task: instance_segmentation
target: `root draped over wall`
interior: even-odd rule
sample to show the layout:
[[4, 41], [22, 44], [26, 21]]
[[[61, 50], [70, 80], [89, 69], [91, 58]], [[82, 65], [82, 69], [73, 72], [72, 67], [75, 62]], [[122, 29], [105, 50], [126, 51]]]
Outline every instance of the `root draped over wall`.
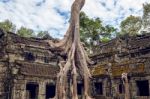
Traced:
[[[66, 54], [67, 52], [67, 60], [65, 61], [59, 61], [60, 71], [57, 76], [56, 89], [56, 97], [55, 95], [54, 99], [67, 99], [67, 91], [66, 93], [68, 83], [67, 80], [68, 79], [72, 80], [71, 86], [69, 89], [71, 92], [72, 99], [78, 99], [77, 92], [77, 74], [80, 73], [83, 79], [84, 85], [84, 99], [91, 99], [89, 95], [88, 94], [89, 86], [89, 82], [91, 75], [87, 65], [91, 63], [90, 59], [89, 59], [87, 54], [81, 42], [80, 42], [79, 23], [79, 17], [80, 11], [85, 3], [85, 0], [75, 0], [72, 5], [71, 8], [71, 18], [69, 27], [64, 37], [60, 42], [53, 44], [55, 48], [59, 48], [63, 49]], [[71, 76], [69, 79], [67, 75], [70, 70], [71, 72]], [[51, 42], [48, 43], [52, 44]]]

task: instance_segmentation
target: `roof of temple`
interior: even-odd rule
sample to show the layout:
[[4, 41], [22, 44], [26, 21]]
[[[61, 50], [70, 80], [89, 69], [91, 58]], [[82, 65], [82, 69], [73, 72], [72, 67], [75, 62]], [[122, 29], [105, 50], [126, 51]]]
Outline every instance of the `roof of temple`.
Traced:
[[[126, 60], [127, 61], [128, 61], [132, 60], [128, 58], [131, 58], [132, 56], [135, 60], [140, 58], [145, 59], [143, 58], [148, 57], [149, 60], [150, 58], [150, 34], [145, 34], [143, 35], [136, 36], [128, 37], [130, 36], [124, 37], [116, 38], [112, 40], [107, 43], [102, 43], [98, 46], [94, 52], [97, 52], [90, 56], [92, 60], [96, 61], [95, 65], [97, 65], [94, 67], [103, 66], [105, 63], [112, 62], [112, 60], [116, 61], [114, 63], [115, 67], [120, 66], [124, 67], [122, 66], [126, 65]], [[56, 39], [54, 39], [49, 36], [42, 38], [29, 38], [21, 37], [13, 33], [8, 32], [9, 40], [10, 43], [20, 45], [18, 44], [23, 44], [26, 46], [22, 48], [19, 46], [18, 50], [17, 47], [12, 50], [14, 48], [8, 48], [13, 51], [10, 51], [15, 54], [17, 53], [18, 55], [18, 51], [23, 51], [21, 52], [22, 57], [24, 55], [23, 53], [27, 51], [35, 53], [36, 51], [38, 52], [33, 55], [36, 55], [36, 59], [42, 57], [35, 54], [39, 54], [42, 49], [42, 55], [49, 57], [51, 62], [56, 62], [59, 60], [57, 59], [59, 55], [64, 59], [65, 53], [60, 49], [56, 49], [51, 46], [46, 40], [49, 40], [53, 42], [58, 42], [58, 40]], [[16, 61], [16, 63], [19, 67], [20, 69], [20, 73], [24, 75], [34, 76], [51, 77], [51, 78], [55, 77], [59, 70], [59, 68], [58, 66], [54, 66], [50, 64], [40, 63], [32, 62], [34, 63], [22, 61]], [[0, 35], [1, 37], [2, 33], [0, 30]], [[128, 59], [125, 58], [125, 61], [123, 57], [127, 57]], [[139, 54], [137, 55], [130, 55], [132, 54]], [[119, 64], [123, 62], [125, 63], [125, 64]], [[117, 61], [120, 61], [120, 63], [117, 63]], [[17, 51], [16, 52], [16, 53], [13, 52]], [[114, 55], [117, 54], [117, 56]], [[139, 65], [142, 66], [144, 65]], [[0, 55], [1, 57], [1, 53]]]
[[98, 46], [97, 51], [93, 51], [96, 52], [98, 52], [91, 56], [92, 60], [95, 61], [95, 65], [91, 68], [93, 68], [93, 75], [98, 75], [105, 74], [105, 67], [106, 69], [111, 62], [112, 66], [112, 72], [114, 76], [122, 76], [120, 75], [124, 72], [134, 73], [136, 72], [141, 73], [145, 73], [145, 63], [147, 63], [150, 59], [150, 33], [148, 34], [141, 35], [135, 36], [130, 36], [132, 37], [127, 36], [127, 37], [116, 38], [112, 40], [107, 43], [103, 43]]
[[129, 49], [137, 49], [135, 48], [139, 49], [147, 47], [150, 47], [150, 32], [149, 34], [141, 35], [134, 37], [130, 38], [128, 42], [129, 46]]
[[30, 38], [18, 36], [18, 35], [14, 33], [8, 32], [8, 36], [11, 38], [9, 38], [9, 42], [10, 42], [14, 44], [23, 44], [27, 47], [31, 47], [40, 48], [38, 49], [42, 48], [44, 50], [50, 50], [51, 52], [59, 54], [59, 53], [62, 54], [63, 53], [62, 49], [57, 48], [53, 48], [46, 40], [48, 40], [52, 42], [57, 42], [60, 40], [49, 37], [47, 39], [46, 37], [40, 38], [36, 38], [30, 37]]
[[[124, 51], [128, 52], [127, 51], [137, 50], [145, 48], [149, 48], [150, 50], [149, 46], [150, 48], [150, 33], [147, 34], [135, 36], [120, 37], [119, 39], [119, 37], [112, 40], [106, 43], [101, 43], [98, 47], [97, 45], [97, 49], [95, 50], [98, 50], [93, 52], [97, 52], [93, 54], [96, 55], [110, 53], [119, 51], [126, 52]], [[124, 49], [126, 50], [121, 50]]]
[[33, 45], [40, 46], [44, 46], [46, 48], [50, 47], [49, 46], [49, 44], [43, 40], [41, 39], [31, 38], [21, 37], [16, 34], [12, 33], [9, 32], [8, 35], [9, 33], [9, 37], [11, 37], [11, 41], [14, 43], [22, 43], [28, 45]]
[[[16, 65], [19, 70], [19, 72], [17, 73], [22, 74], [28, 76], [45, 77], [50, 78], [55, 78], [59, 70], [59, 66], [57, 66], [57, 62], [60, 58], [62, 61], [63, 53], [62, 49], [54, 48], [45, 40], [49, 40], [53, 42], [57, 42], [58, 40], [50, 37], [38, 38], [30, 38], [18, 36], [17, 34], [9, 32], [0, 31], [0, 36], [3, 35], [4, 41], [6, 44], [4, 45], [9, 45], [5, 47], [3, 45], [3, 49], [4, 47], [6, 51], [8, 53], [15, 56], [11, 56], [9, 57], [14, 58], [13, 61]], [[26, 53], [32, 53], [35, 59], [30, 61], [25, 59], [27, 57]], [[47, 64], [45, 61], [45, 60], [49, 62]], [[0, 51], [0, 57], [2, 53]], [[0, 41], [2, 41], [1, 39]]]

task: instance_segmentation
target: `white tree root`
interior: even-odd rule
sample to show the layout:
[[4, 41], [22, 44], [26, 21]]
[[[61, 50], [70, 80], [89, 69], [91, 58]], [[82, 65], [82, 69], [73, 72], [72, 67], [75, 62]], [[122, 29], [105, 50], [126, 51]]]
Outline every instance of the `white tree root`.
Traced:
[[71, 72], [72, 70], [70, 81], [72, 77], [72, 83], [71, 87], [69, 91], [71, 91], [72, 99], [78, 99], [77, 90], [77, 76], [79, 72], [83, 78], [84, 82], [84, 99], [91, 99], [89, 95], [89, 81], [91, 76], [90, 72], [88, 68], [88, 63], [91, 63], [85, 50], [83, 46], [80, 41], [79, 26], [79, 17], [80, 11], [82, 8], [85, 2], [85, 0], [75, 0], [71, 8], [71, 18], [70, 25], [63, 40], [58, 43], [54, 44], [55, 47], [58, 47], [63, 49], [67, 54], [67, 61], [63, 65], [60, 61], [60, 71], [57, 76], [56, 89], [56, 97], [55, 95], [54, 99], [68, 99], [67, 96], [67, 81], [68, 77], [67, 75], [71, 69]]
[[127, 75], [129, 74], [125, 73], [122, 73], [122, 76], [123, 84], [125, 88], [125, 99], [130, 99], [129, 84], [129, 83]]

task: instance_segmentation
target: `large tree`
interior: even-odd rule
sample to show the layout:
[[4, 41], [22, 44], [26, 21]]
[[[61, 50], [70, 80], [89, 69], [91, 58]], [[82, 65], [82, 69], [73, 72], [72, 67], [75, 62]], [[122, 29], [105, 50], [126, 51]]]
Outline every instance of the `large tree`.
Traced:
[[143, 27], [146, 28], [150, 27], [150, 3], [147, 3], [143, 5]]
[[113, 26], [107, 25], [106, 26], [102, 24], [102, 20], [101, 22], [100, 18], [90, 18], [83, 12], [81, 12], [80, 15], [80, 37], [82, 42], [85, 43], [86, 47], [89, 47], [87, 48], [91, 51], [93, 51], [93, 47], [95, 50], [95, 46], [99, 45], [100, 42], [106, 42], [110, 40], [112, 35], [116, 32], [116, 30]]
[[101, 42], [107, 42], [113, 38], [116, 34], [117, 33], [117, 29], [114, 27], [110, 25], [107, 25], [103, 28], [105, 29], [101, 32], [100, 36], [101, 34]]
[[[66, 93], [67, 85], [67, 80], [68, 78], [71, 82], [72, 81], [70, 89], [71, 93], [72, 93], [71, 98], [74, 99], [78, 99], [77, 92], [77, 73], [79, 73], [83, 79], [84, 83], [84, 99], [91, 99], [88, 94], [89, 88], [89, 83], [91, 75], [87, 65], [91, 62], [90, 61], [87, 55], [81, 42], [80, 43], [79, 25], [79, 15], [80, 11], [83, 6], [85, 2], [85, 0], [75, 0], [71, 8], [71, 14], [70, 25], [63, 40], [62, 39], [59, 43], [55, 43], [54, 45], [56, 48], [58, 47], [63, 49], [67, 54], [67, 60], [64, 62], [61, 61], [60, 64], [60, 71], [57, 76], [56, 93], [55, 99], [67, 99], [67, 91]], [[69, 79], [67, 75], [68, 74], [71, 69], [71, 76]], [[51, 44], [52, 44], [52, 42], [48, 42]]]
[[142, 21], [140, 17], [136, 16], [134, 16], [130, 15], [130, 16], [126, 18], [126, 19], [122, 21], [120, 26], [121, 30], [120, 34], [123, 35], [131, 35], [129, 36], [137, 35], [138, 34], [140, 29], [141, 29], [142, 23]]
[[100, 34], [102, 30], [104, 27], [102, 25], [102, 21], [98, 18], [94, 19], [90, 19], [84, 12], [81, 12], [80, 15], [80, 31], [81, 41], [82, 41], [88, 45], [93, 45], [93, 42], [97, 42], [97, 44], [100, 40]]

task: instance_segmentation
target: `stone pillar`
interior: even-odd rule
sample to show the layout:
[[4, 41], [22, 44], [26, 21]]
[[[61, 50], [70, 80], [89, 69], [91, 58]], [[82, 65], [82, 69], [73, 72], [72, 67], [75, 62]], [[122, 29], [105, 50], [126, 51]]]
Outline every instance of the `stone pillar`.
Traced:
[[39, 88], [38, 99], [45, 99], [45, 93], [46, 95], [45, 89], [46, 91], [46, 86], [44, 82], [40, 82], [39, 84]]
[[25, 85], [21, 84], [15, 84], [13, 90], [13, 92], [12, 99], [26, 99], [26, 92]]
[[4, 87], [3, 82], [4, 82], [2, 76], [1, 78], [1, 73], [0, 76], [0, 95], [1, 97], [4, 91], [4, 88], [3, 85]]
[[4, 97], [5, 97], [6, 93], [5, 95], [4, 88], [4, 84], [7, 84], [5, 82], [7, 81], [5, 81], [7, 78], [6, 79], [7, 75], [6, 77], [7, 71], [7, 66], [6, 68], [5, 63], [1, 62], [0, 63], [0, 99]]
[[4, 96], [3, 92], [4, 94], [4, 89], [3, 86], [2, 88], [3, 84], [0, 80], [0, 98], [4, 97]]
[[15, 83], [12, 89], [12, 99], [15, 99], [16, 97], [16, 85]]
[[107, 80], [105, 78], [103, 81], [103, 95], [106, 96], [106, 92], [107, 84]]
[[24, 90], [22, 90], [22, 99], [26, 99], [26, 87], [24, 85]]
[[137, 97], [137, 87], [136, 82], [133, 78], [130, 82], [131, 83], [130, 86], [131, 84], [130, 88], [131, 92], [131, 96], [133, 99], [136, 95]]
[[26, 81], [24, 80], [17, 80], [19, 81], [15, 80], [14, 79], [14, 83], [12, 91], [12, 99], [27, 99], [26, 96]]

